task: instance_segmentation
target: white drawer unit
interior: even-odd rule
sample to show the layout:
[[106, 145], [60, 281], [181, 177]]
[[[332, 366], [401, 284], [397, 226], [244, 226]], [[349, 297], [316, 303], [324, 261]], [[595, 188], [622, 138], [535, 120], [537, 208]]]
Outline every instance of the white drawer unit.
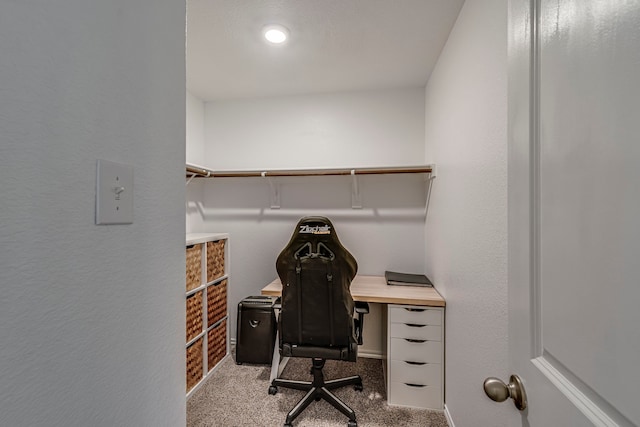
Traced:
[[387, 399], [389, 405], [441, 410], [443, 409], [444, 387], [444, 308], [440, 307], [414, 306], [410, 305], [388, 305], [387, 326]]

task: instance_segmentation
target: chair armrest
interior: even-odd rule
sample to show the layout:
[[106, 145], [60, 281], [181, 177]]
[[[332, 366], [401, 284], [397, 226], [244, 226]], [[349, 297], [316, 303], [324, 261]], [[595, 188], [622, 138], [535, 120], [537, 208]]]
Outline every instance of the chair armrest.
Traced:
[[355, 312], [359, 314], [368, 314], [369, 312], [369, 304], [366, 302], [355, 301]]
[[356, 334], [358, 345], [363, 345], [363, 335], [364, 319], [364, 315], [370, 312], [369, 304], [367, 302], [363, 302], [355, 301], [355, 311], [358, 315], [356, 325], [357, 325]]

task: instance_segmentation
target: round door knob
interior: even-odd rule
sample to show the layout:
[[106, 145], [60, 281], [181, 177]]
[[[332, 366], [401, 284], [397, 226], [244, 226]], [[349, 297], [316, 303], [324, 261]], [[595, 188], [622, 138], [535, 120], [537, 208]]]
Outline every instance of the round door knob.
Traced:
[[526, 395], [522, 381], [517, 375], [511, 375], [509, 384], [505, 384], [502, 380], [494, 377], [490, 377], [485, 380], [483, 385], [486, 395], [491, 399], [497, 402], [502, 402], [511, 397], [514, 401], [515, 407], [521, 411], [526, 410], [527, 404]]

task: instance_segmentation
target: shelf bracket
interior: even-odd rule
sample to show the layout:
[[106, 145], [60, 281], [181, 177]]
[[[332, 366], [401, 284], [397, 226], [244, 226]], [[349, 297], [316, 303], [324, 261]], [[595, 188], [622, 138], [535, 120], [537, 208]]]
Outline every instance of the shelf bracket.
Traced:
[[262, 177], [267, 179], [270, 189], [270, 205], [271, 209], [280, 209], [280, 188], [279, 184], [274, 184], [271, 178], [267, 176], [267, 172], [263, 171], [261, 174]]
[[424, 179], [425, 184], [426, 188], [425, 193], [425, 217], [428, 212], [428, 208], [431, 194], [433, 182], [436, 177], [436, 166], [434, 163], [431, 167], [431, 172], [426, 175]]
[[358, 179], [355, 172], [355, 168], [351, 170], [352, 182], [352, 209], [362, 209], [361, 195], [360, 192]]
[[187, 181], [185, 185], [186, 186], [188, 186], [192, 180], [196, 177], [197, 174], [193, 173]]
[[432, 165], [430, 165], [431, 171], [431, 172], [426, 173], [424, 176], [424, 182], [430, 184], [436, 177], [436, 165], [434, 164]]

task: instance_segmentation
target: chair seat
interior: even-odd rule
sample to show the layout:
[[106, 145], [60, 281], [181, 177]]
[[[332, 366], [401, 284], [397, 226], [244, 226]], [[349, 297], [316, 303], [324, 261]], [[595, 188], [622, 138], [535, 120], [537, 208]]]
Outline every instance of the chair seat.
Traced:
[[281, 347], [280, 352], [283, 357], [319, 358], [333, 360], [350, 361], [355, 362], [357, 358], [357, 345], [352, 345], [352, 349], [346, 346], [340, 347], [324, 347], [304, 345], [295, 345], [284, 343]]

